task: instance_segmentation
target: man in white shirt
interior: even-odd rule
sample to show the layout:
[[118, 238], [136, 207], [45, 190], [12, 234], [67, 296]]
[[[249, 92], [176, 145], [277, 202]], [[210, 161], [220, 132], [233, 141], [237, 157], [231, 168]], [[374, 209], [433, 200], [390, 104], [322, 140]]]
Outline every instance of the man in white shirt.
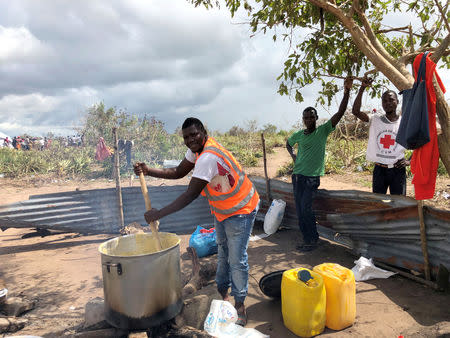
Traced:
[[382, 104], [385, 114], [370, 114], [360, 111], [362, 96], [366, 87], [370, 86], [372, 80], [367, 78], [362, 81], [361, 86], [353, 105], [352, 112], [356, 117], [365, 122], [369, 122], [369, 137], [366, 155], [366, 159], [374, 163], [372, 186], [372, 192], [377, 193], [386, 194], [388, 187], [391, 195], [406, 195], [406, 171], [405, 167], [409, 165], [409, 161], [405, 159], [405, 149], [395, 141], [398, 130], [400, 124], [401, 116], [397, 114], [398, 98], [396, 93], [391, 90], [385, 91], [382, 96]]

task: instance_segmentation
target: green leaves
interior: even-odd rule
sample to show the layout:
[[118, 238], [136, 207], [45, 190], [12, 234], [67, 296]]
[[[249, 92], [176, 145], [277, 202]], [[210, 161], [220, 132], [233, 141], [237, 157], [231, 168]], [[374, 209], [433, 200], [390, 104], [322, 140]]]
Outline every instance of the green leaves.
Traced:
[[[272, 40], [277, 41], [280, 33], [274, 34], [272, 28], [279, 27], [288, 33], [282, 33], [283, 40], [299, 41], [291, 45], [292, 51], [283, 64], [282, 73], [276, 78], [281, 82], [278, 89], [280, 95], [292, 95], [301, 102], [303, 87], [320, 80], [322, 87], [321, 94], [325, 96], [317, 100], [321, 103], [330, 103], [332, 99], [342, 88], [326, 85], [333, 77], [341, 78], [350, 74], [361, 78], [366, 71], [375, 68], [360, 49], [370, 41], [369, 36], [359, 37], [358, 49], [348, 28], [355, 24], [354, 29], [363, 34], [368, 30], [363, 24], [363, 18], [357, 14], [359, 9], [363, 12], [383, 48], [396, 60], [405, 53], [423, 47], [429, 49], [436, 46], [447, 34], [444, 22], [449, 22], [450, 12], [445, 17], [440, 17], [435, 0], [414, 0], [410, 2], [405, 0], [358, 0], [358, 2], [343, 0], [326, 1], [330, 7], [324, 6], [322, 10], [307, 0], [254, 0], [250, 6], [247, 1], [228, 0], [224, 1], [232, 16], [242, 5], [251, 18], [250, 26], [253, 33], [260, 31], [272, 35]], [[421, 25], [413, 25], [413, 39], [411, 39], [407, 29], [396, 30], [395, 23], [385, 22], [386, 15], [394, 13], [405, 13], [410, 12], [421, 21]], [[381, 77], [375, 75], [376, 81], [373, 86], [372, 94], [380, 95]], [[326, 10], [331, 7], [341, 12], [339, 18]], [[450, 67], [448, 56], [441, 59], [446, 67]], [[375, 50], [376, 57], [387, 63], [381, 53]], [[371, 46], [365, 52], [374, 54], [375, 46]], [[446, 9], [446, 1], [437, 0], [442, 7]], [[387, 68], [377, 70], [388, 76]], [[210, 0], [204, 0], [205, 5], [210, 4]], [[202, 0], [190, 1], [198, 3]], [[375, 62], [379, 65], [384, 62]]]
[[277, 92], [281, 95], [288, 95], [289, 93], [288, 87], [286, 86], [284, 82], [282, 82], [279, 86], [279, 88]]
[[295, 90], [295, 100], [298, 102], [302, 102], [304, 101], [303, 96], [299, 90]]
[[414, 1], [412, 2], [408, 5], [408, 10], [412, 10], [419, 5], [418, 4], [419, 1]]

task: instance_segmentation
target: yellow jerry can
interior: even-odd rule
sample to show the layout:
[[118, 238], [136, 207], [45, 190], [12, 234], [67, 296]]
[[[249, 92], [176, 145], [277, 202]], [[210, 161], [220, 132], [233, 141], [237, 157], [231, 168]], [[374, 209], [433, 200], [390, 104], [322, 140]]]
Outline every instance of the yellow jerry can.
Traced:
[[312, 271], [319, 273], [323, 278], [326, 291], [326, 326], [331, 329], [336, 330], [340, 330], [352, 325], [354, 323], [356, 315], [356, 302], [355, 279], [353, 272], [347, 268], [335, 263], [324, 263], [314, 267]]
[[324, 330], [326, 317], [325, 308], [326, 310], [326, 293], [322, 277], [320, 274], [305, 268], [298, 268], [287, 270], [283, 273], [281, 287], [282, 313], [284, 325], [295, 334], [302, 337], [311, 337], [319, 334]]

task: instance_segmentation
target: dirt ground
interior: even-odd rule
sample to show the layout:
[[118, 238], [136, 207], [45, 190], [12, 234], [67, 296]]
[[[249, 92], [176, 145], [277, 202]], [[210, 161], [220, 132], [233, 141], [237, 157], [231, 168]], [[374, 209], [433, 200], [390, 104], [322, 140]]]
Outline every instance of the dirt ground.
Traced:
[[[72, 336], [84, 321], [85, 303], [96, 297], [103, 297], [103, 289], [100, 259], [98, 247], [101, 243], [115, 236], [105, 235], [81, 236], [75, 233], [53, 234], [49, 236], [22, 238], [25, 234], [33, 233], [33, 229], [10, 229], [0, 232], [0, 278], [4, 280], [10, 295], [35, 300], [35, 308], [22, 316], [28, 320], [27, 325], [21, 330], [10, 335], [35, 335], [47, 337]], [[435, 337], [450, 336], [450, 294], [446, 292], [437, 292], [421, 284], [399, 276], [394, 276], [387, 279], [377, 279], [356, 283], [357, 318], [353, 326], [341, 331], [325, 330], [322, 336], [341, 337]], [[310, 268], [323, 262], [335, 262], [352, 269], [357, 258], [343, 246], [329, 242], [310, 253], [298, 253], [294, 247], [300, 240], [300, 232], [296, 229], [278, 231], [273, 235], [250, 243], [248, 251], [250, 264], [249, 295], [246, 302], [249, 320], [247, 327], [252, 327], [272, 337], [296, 337], [283, 324], [280, 301], [267, 298], [260, 290], [258, 284], [261, 277], [273, 271], [303, 266]], [[45, 182], [37, 179], [11, 180], [0, 178], [0, 204], [7, 204], [28, 199], [30, 195], [65, 191], [115, 187], [115, 182], [107, 180], [91, 180], [82, 182], [74, 180]], [[370, 191], [370, 175], [328, 175], [321, 179], [321, 189], [353, 189]], [[268, 176], [274, 177], [279, 166], [284, 164], [290, 159], [282, 151], [268, 156]], [[181, 241], [180, 248], [183, 258], [190, 235], [180, 235]], [[181, 259], [181, 265], [183, 274], [188, 274], [191, 266], [189, 260]], [[249, 169], [248, 173], [265, 176], [261, 166]], [[122, 186], [139, 185], [138, 180], [131, 181], [127, 179], [122, 181]], [[262, 225], [258, 223], [254, 228], [253, 234], [263, 233]], [[148, 179], [148, 185], [161, 185], [161, 180]], [[440, 188], [448, 193], [448, 180], [444, 180]], [[197, 292], [206, 292], [212, 285]], [[170, 184], [170, 180], [163, 183]]]

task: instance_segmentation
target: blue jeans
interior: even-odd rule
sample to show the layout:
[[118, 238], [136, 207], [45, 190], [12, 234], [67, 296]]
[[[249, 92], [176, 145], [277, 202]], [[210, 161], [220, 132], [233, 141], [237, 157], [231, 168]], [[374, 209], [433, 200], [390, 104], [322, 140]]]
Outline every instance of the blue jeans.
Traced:
[[302, 232], [303, 238], [305, 244], [315, 244], [318, 240], [319, 236], [317, 231], [316, 218], [312, 208], [312, 204], [314, 196], [320, 184], [320, 176], [306, 176], [299, 174], [293, 174], [292, 177], [293, 189], [300, 231]]
[[216, 239], [218, 246], [218, 258], [216, 276], [216, 282], [219, 292], [228, 290], [231, 285], [231, 296], [233, 296], [236, 302], [244, 302], [248, 292], [248, 273], [249, 269], [248, 260], [247, 249], [254, 222], [258, 209], [258, 205], [250, 214], [243, 214], [232, 216], [220, 222], [215, 217], [214, 221], [216, 232]]

